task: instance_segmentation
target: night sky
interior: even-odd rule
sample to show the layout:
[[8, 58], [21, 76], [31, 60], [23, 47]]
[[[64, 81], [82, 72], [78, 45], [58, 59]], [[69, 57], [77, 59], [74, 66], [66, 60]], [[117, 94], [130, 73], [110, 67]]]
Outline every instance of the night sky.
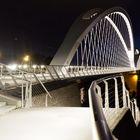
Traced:
[[90, 9], [96, 8], [107, 9], [115, 6], [119, 6], [124, 8], [128, 13], [131, 19], [133, 27], [134, 34], [135, 48], [140, 48], [140, 8], [137, 0], [132, 0], [57, 0], [37, 0], [39, 1], [31, 0], [33, 1], [28, 0], [27, 2], [24, 0], [18, 0], [16, 1], [12, 0], [6, 1], [0, 4], [0, 56], [1, 62], [10, 62], [18, 60], [26, 53], [31, 54], [35, 54], [46, 57], [50, 56], [52, 57], [62, 42], [71, 25], [74, 21], [81, 13], [85, 12]]

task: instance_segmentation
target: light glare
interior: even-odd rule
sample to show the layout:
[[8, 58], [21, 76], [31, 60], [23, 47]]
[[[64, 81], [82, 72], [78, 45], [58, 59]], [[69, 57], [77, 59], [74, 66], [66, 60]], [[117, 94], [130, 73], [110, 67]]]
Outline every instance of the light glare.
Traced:
[[17, 66], [17, 64], [11, 64], [7, 66], [9, 67], [8, 68], [12, 70], [16, 70]]

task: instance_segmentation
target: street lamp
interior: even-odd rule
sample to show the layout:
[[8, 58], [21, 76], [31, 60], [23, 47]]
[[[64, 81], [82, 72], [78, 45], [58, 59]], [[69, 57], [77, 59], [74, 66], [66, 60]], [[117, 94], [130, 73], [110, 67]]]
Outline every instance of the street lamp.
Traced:
[[28, 55], [24, 56], [23, 60], [26, 62], [29, 62], [30, 61], [30, 57], [31, 56]]
[[29, 55], [25, 55], [23, 58], [23, 61], [26, 62], [24, 63], [28, 65], [28, 71], [29, 71], [31, 67], [31, 63], [30, 60], [31, 62], [30, 57]]

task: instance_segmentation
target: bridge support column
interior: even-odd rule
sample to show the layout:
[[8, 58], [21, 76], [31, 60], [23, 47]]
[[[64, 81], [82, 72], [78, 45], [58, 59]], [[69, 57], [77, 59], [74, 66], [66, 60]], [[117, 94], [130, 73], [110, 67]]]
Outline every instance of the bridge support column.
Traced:
[[123, 98], [123, 107], [127, 107], [126, 98], [125, 87], [125, 83], [124, 78], [125, 77], [121, 76], [122, 86]]
[[114, 78], [115, 84], [115, 108], [119, 108], [119, 101], [118, 88], [117, 78]]
[[105, 108], [109, 108], [109, 100], [108, 87], [108, 82], [105, 80], [103, 81], [105, 85]]

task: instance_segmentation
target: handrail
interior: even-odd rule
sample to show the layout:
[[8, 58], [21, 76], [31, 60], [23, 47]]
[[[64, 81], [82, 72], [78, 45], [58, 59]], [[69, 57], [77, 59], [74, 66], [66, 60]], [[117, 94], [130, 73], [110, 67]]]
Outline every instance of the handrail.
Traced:
[[[111, 132], [110, 129], [114, 129], [114, 126], [115, 128], [117, 121], [116, 123], [115, 118], [113, 121], [114, 115], [115, 114], [116, 114], [116, 118], [119, 117], [119, 111], [121, 114], [123, 110], [124, 111], [129, 108], [132, 114], [132, 116], [137, 127], [140, 117], [139, 112], [139, 108], [138, 110], [136, 99], [134, 99], [130, 100], [129, 93], [125, 87], [125, 82], [123, 76], [119, 74], [117, 74], [115, 75], [106, 77], [93, 81], [88, 91], [89, 97], [89, 101], [90, 109], [92, 116], [93, 137], [93, 140], [95, 139], [98, 140], [110, 140], [114, 139], [114, 137]], [[114, 80], [114, 82], [113, 82], [109, 80]], [[109, 83], [111, 83], [111, 86], [109, 86]], [[120, 83], [118, 81], [119, 79]]]
[[[134, 70], [132, 69], [134, 68], [120, 67], [100, 67], [90, 66], [92, 67], [86, 66], [72, 66], [66, 65], [62, 66], [58, 65], [59, 66], [52, 65], [44, 66], [42, 70], [40, 66], [40, 71], [38, 68], [38, 71], [34, 71], [33, 69], [27, 69], [30, 71], [25, 71], [24, 69], [20, 69], [16, 68], [15, 70], [10, 69], [7, 65], [3, 64], [0, 63], [0, 71], [0, 83], [1, 89], [5, 89], [4, 90], [14, 86], [14, 87], [18, 87], [19, 86], [22, 87], [22, 95], [23, 97], [23, 89], [22, 85], [23, 86], [27, 85], [25, 83], [28, 81], [31, 86], [37, 83], [41, 84], [41, 85], [49, 97], [52, 98], [52, 97], [46, 88], [43, 83], [46, 82], [50, 81], [59, 80], [77, 77], [81, 77], [97, 75], [102, 74], [108, 74], [130, 71]], [[109, 77], [108, 76], [108, 81], [111, 77], [113, 76]], [[100, 80], [95, 81], [98, 83], [98, 81], [100, 82], [101, 78]], [[114, 76], [120, 76], [118, 74]]]
[[103, 114], [103, 112], [101, 106], [99, 102], [99, 100], [96, 93], [95, 88], [95, 84], [93, 81], [89, 89], [89, 101], [90, 109], [92, 114], [92, 118], [93, 122], [92, 120], [93, 134], [93, 140], [113, 140], [113, 137], [111, 132], [109, 128], [105, 118]]
[[[0, 72], [2, 77], [3, 68], [7, 68], [5, 69], [10, 72], [11, 76], [16, 78], [17, 79], [21, 79], [21, 73], [25, 73], [23, 74], [26, 75], [36, 73], [36, 76], [42, 77], [44, 78], [47, 83], [47, 81], [51, 81], [65, 79], [76, 77], [89, 76], [91, 76], [101, 74], [111, 74], [116, 73], [129, 71], [133, 71], [134, 69], [135, 68], [121, 67], [106, 67], [88, 66], [80, 66], [64, 65], [60, 66], [62, 65], [43, 65], [43, 68], [40, 67], [42, 66], [37, 66], [37, 70], [30, 66], [28, 69], [24, 69], [23, 67], [20, 68], [16, 67], [15, 70], [11, 70], [7, 65], [0, 63], [1, 72], [0, 70]], [[7, 73], [3, 73], [4, 75], [6, 74], [7, 76]], [[50, 67], [51, 71], [49, 69]], [[40, 75], [41, 73], [41, 76]], [[15, 82], [16, 84], [16, 81]]]

